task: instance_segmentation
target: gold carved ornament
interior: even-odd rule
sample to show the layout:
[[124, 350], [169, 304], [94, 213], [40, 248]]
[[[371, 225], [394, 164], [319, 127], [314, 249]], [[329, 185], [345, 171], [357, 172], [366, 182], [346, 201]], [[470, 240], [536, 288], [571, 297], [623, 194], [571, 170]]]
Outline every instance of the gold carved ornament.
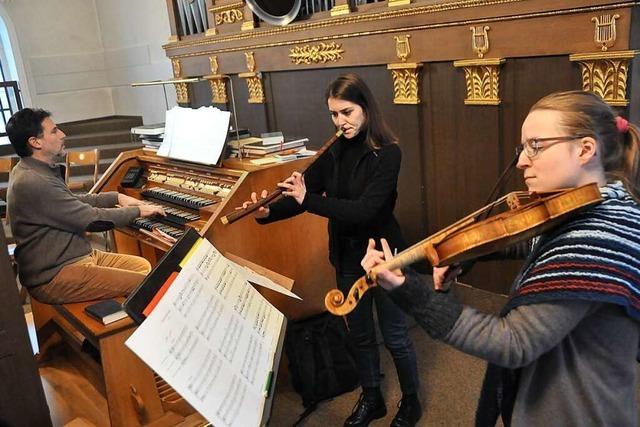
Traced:
[[467, 96], [466, 94], [465, 105], [499, 105], [501, 101], [499, 94], [499, 79], [500, 65], [506, 61], [500, 57], [495, 59], [486, 59], [472, 60], [454, 61], [454, 67], [463, 68], [465, 74], [466, 88]]
[[297, 46], [289, 50], [289, 56], [293, 64], [308, 64], [317, 63], [336, 62], [341, 59], [344, 52], [340, 44], [334, 42], [328, 43], [323, 42], [317, 45], [311, 45]]
[[223, 12], [215, 13], [215, 24], [217, 25], [228, 24], [232, 24], [238, 22], [242, 22], [244, 19], [244, 15], [242, 9], [231, 9]]
[[212, 7], [208, 10], [213, 14], [215, 25], [218, 26], [224, 24], [232, 24], [238, 22], [242, 22], [244, 19], [244, 11], [243, 13], [244, 3], [241, 1], [235, 3]]
[[[176, 91], [176, 99], [179, 104], [186, 104], [190, 102], [189, 99], [188, 87], [187, 83], [184, 82], [180, 83], [173, 83]], [[179, 79], [183, 77], [182, 72], [181, 61], [178, 59], [172, 59], [172, 63], [173, 73], [174, 79]]]
[[394, 37], [396, 45], [396, 54], [401, 63], [396, 63], [388, 64], [387, 68], [391, 73], [393, 81], [394, 100], [394, 104], [419, 104], [421, 100], [419, 94], [419, 74], [423, 64], [413, 63], [406, 63], [407, 59], [411, 56], [410, 35], [401, 35]]
[[615, 44], [617, 38], [616, 25], [616, 19], [620, 18], [619, 14], [610, 15], [609, 14], [598, 17], [594, 17], [590, 20], [595, 23], [594, 40], [596, 46], [601, 47], [601, 51], [606, 51]]
[[254, 52], [245, 52], [245, 56], [248, 72], [241, 73], [237, 76], [246, 80], [249, 94], [248, 103], [264, 104], [266, 100], [264, 93], [261, 74], [256, 72], [256, 66]]
[[630, 100], [626, 99], [626, 94], [629, 63], [639, 51], [628, 50], [626, 51], [604, 52], [598, 53], [576, 54], [570, 55], [570, 60], [579, 64], [581, 68], [583, 90], [592, 92], [602, 97], [604, 101], [613, 106], [627, 106]]
[[465, 76], [466, 90], [466, 97], [464, 101], [465, 105], [499, 105], [501, 101], [499, 94], [499, 81], [500, 67], [506, 60], [502, 58], [484, 58], [484, 55], [489, 52], [490, 47], [488, 31], [491, 29], [487, 25], [470, 27], [472, 34], [472, 48], [477, 55], [479, 59], [465, 60], [454, 61], [454, 67], [463, 68]]
[[225, 76], [219, 74], [219, 66], [216, 54], [209, 57], [211, 71], [211, 75], [204, 76], [204, 78], [208, 80], [210, 85], [212, 96], [212, 103], [217, 104], [226, 104], [228, 101], [228, 99], [226, 87]]
[[594, 24], [594, 43], [602, 52], [570, 55], [570, 60], [579, 64], [581, 68], [583, 90], [595, 93], [612, 106], [627, 106], [629, 102], [626, 98], [626, 94], [629, 64], [638, 52], [633, 50], [619, 51], [607, 51], [614, 46], [617, 38], [616, 21], [621, 16], [617, 14], [607, 14], [590, 19]]
[[474, 26], [469, 28], [472, 32], [472, 48], [477, 54], [479, 58], [483, 58], [484, 54], [486, 54], [489, 50], [489, 41], [488, 32], [490, 29], [490, 27], [485, 25], [486, 26]]

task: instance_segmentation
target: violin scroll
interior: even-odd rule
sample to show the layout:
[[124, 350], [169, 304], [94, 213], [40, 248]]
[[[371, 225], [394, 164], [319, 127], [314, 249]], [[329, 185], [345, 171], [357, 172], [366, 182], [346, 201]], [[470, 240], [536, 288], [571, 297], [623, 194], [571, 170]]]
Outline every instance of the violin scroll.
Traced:
[[366, 275], [357, 280], [350, 290], [346, 298], [340, 290], [336, 289], [330, 290], [325, 296], [325, 306], [330, 313], [337, 316], [342, 316], [346, 315], [355, 309], [363, 294], [376, 285], [370, 275]]

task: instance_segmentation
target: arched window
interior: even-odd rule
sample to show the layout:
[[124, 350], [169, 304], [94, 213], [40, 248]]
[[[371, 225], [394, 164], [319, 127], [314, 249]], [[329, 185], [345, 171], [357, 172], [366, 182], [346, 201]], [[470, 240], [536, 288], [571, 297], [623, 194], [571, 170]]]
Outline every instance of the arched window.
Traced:
[[6, 124], [10, 117], [17, 111], [23, 107], [18, 81], [18, 75], [16, 63], [7, 26], [2, 16], [0, 16], [0, 137], [6, 138]]

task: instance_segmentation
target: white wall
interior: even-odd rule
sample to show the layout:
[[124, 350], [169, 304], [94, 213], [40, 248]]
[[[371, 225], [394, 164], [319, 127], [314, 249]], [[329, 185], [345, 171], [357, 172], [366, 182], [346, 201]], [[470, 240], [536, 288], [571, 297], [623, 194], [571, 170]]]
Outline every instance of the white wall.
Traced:
[[[170, 32], [165, 0], [5, 0], [2, 5], [18, 40], [12, 47], [22, 58], [31, 105], [51, 110], [58, 122], [86, 119], [116, 114], [142, 115], [146, 123], [164, 121], [165, 104], [161, 88], [129, 88], [131, 82], [170, 78], [171, 66], [161, 47], [167, 40]], [[175, 104], [175, 91], [169, 86], [170, 106]]]
[[[165, 100], [161, 86], [131, 88], [130, 83], [154, 80], [165, 80], [173, 76], [170, 62], [161, 46], [168, 41], [170, 30], [166, 1], [160, 0], [95, 0], [104, 49], [108, 80], [111, 88], [114, 108], [117, 114], [134, 115], [142, 115], [145, 123], [155, 123], [164, 121], [165, 108]], [[166, 86], [169, 107], [176, 105], [175, 91], [173, 86]]]

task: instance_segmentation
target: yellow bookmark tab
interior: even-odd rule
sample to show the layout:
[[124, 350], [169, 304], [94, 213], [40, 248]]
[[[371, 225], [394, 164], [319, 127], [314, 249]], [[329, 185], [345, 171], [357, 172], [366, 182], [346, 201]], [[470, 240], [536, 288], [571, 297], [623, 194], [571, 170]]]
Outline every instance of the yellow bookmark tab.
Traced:
[[202, 242], [204, 238], [199, 238], [194, 244], [192, 247], [183, 259], [179, 264], [180, 268], [184, 268], [184, 267], [193, 254], [197, 249]]

